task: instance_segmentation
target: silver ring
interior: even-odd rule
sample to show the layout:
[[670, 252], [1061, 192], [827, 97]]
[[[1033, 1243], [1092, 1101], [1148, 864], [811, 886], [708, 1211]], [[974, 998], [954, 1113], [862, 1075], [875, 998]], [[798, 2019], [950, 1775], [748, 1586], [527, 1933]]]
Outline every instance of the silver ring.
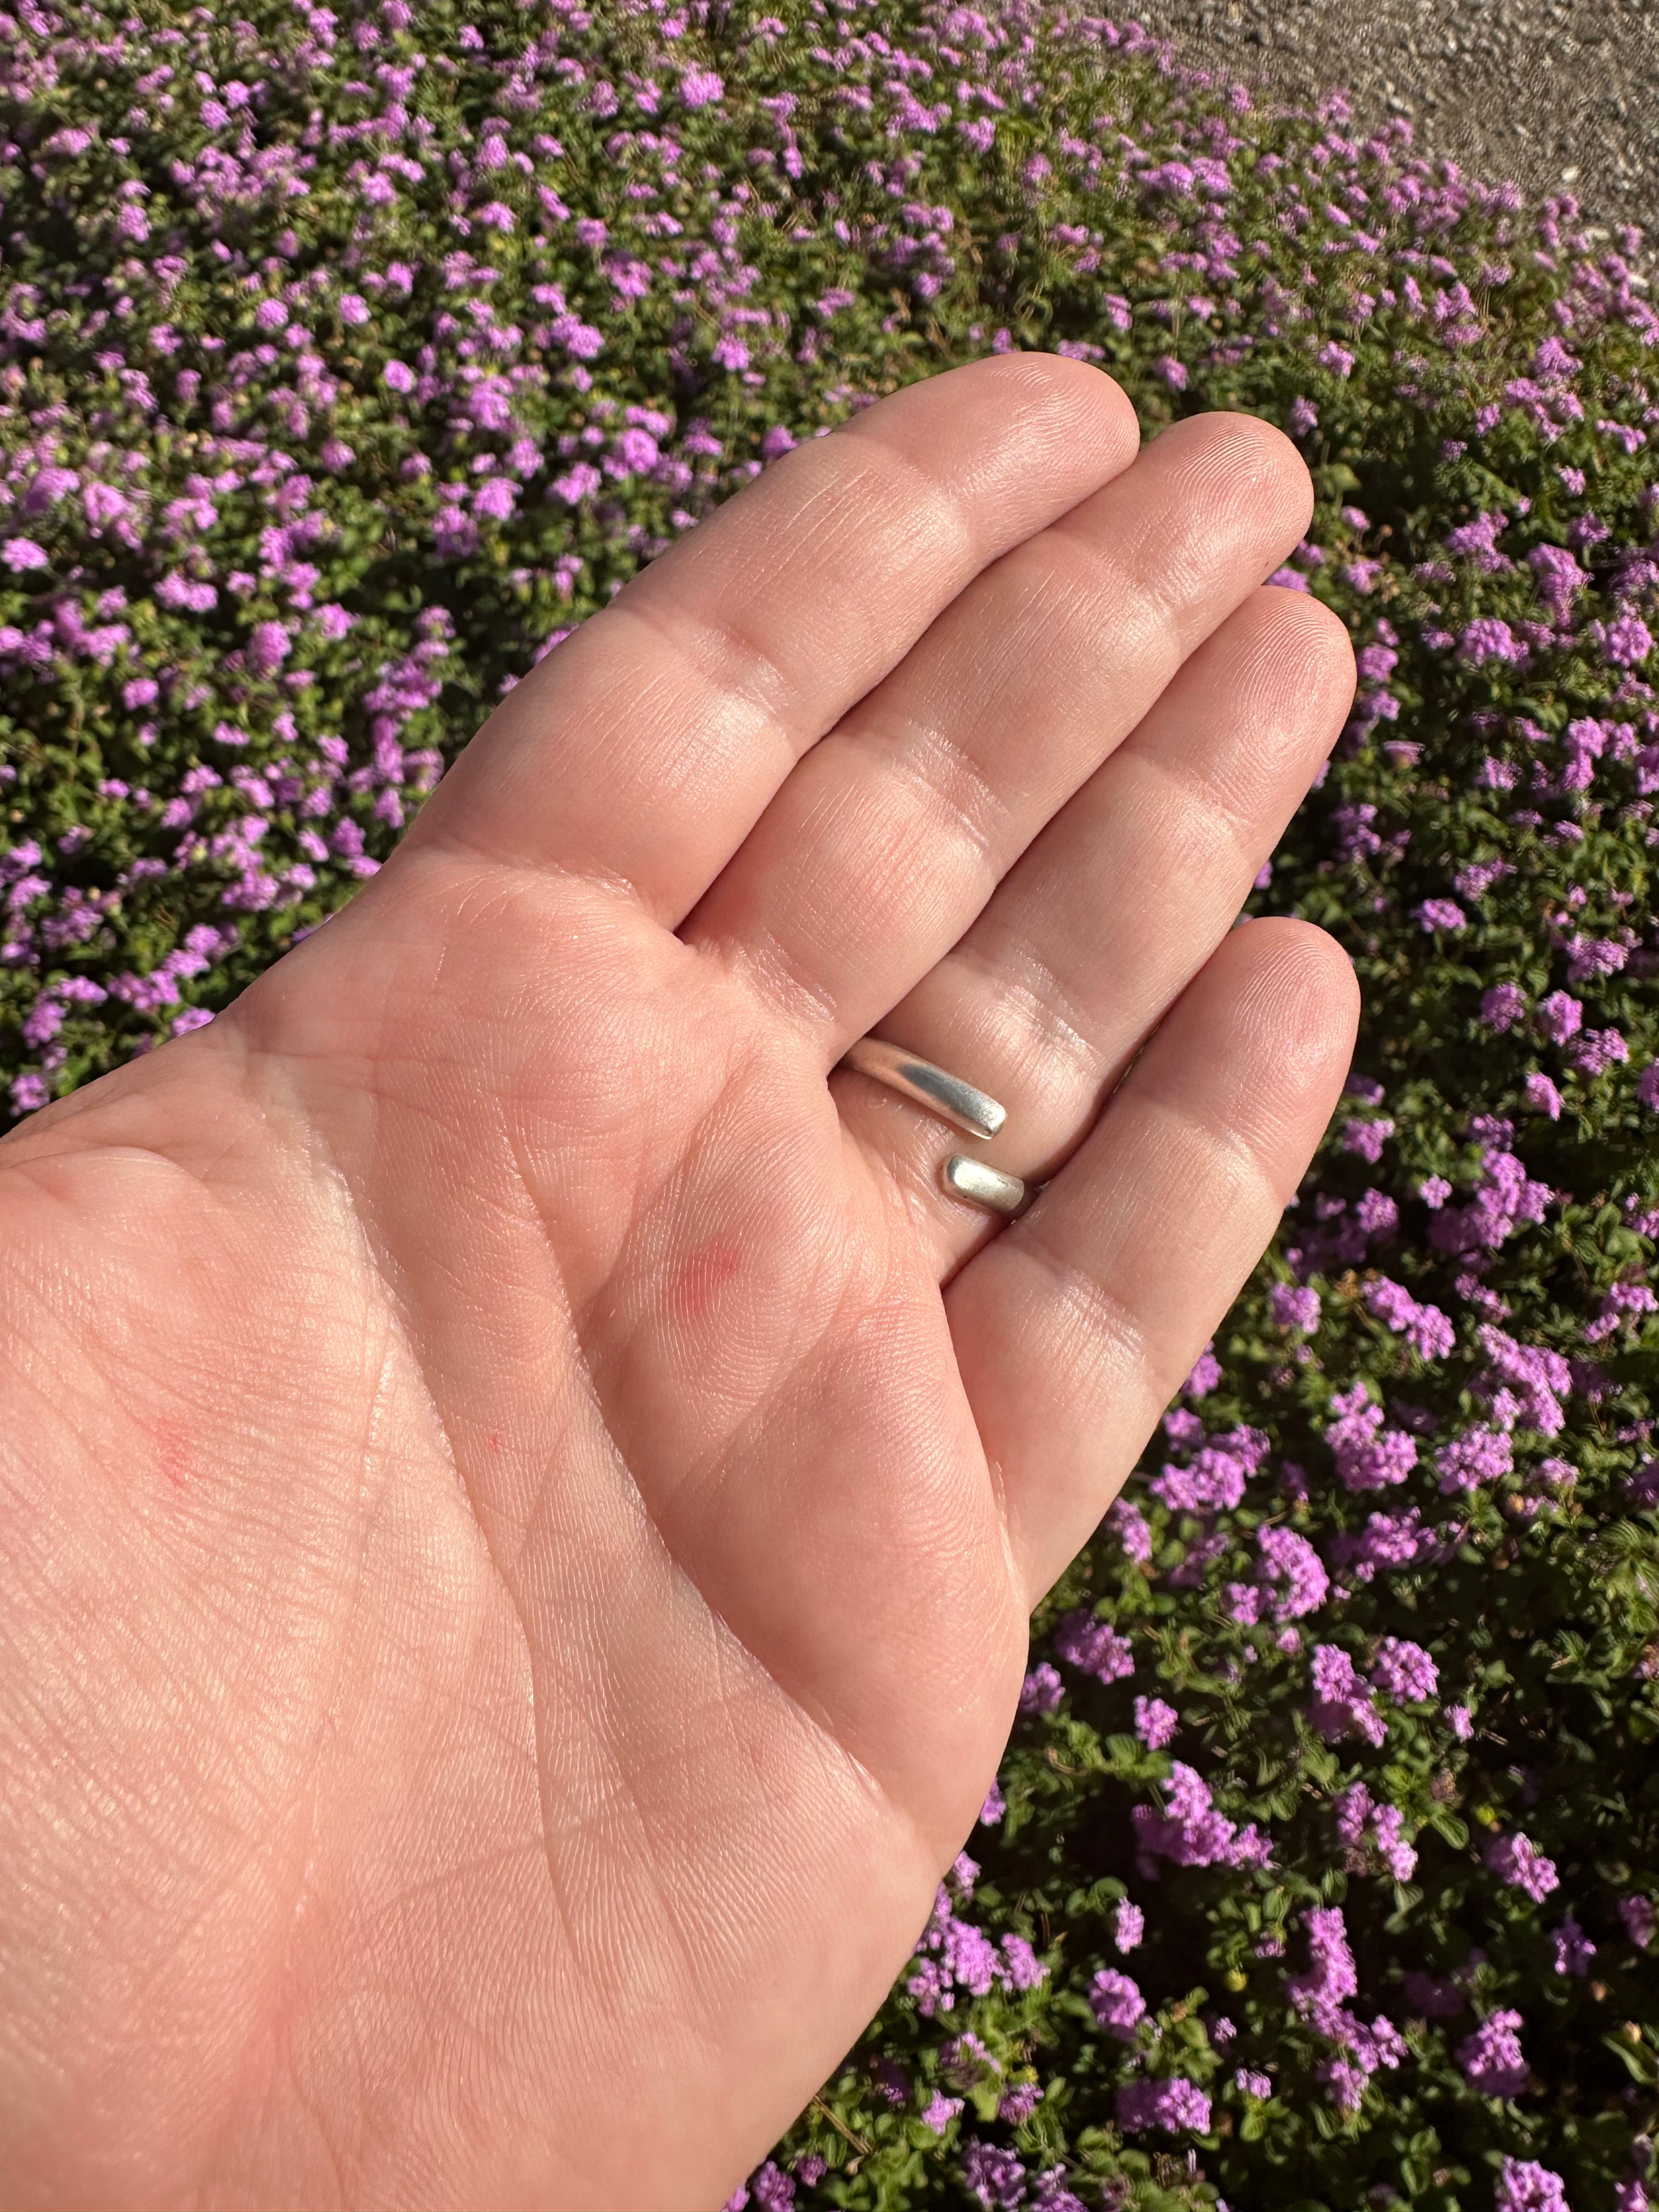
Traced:
[[[1007, 1109], [995, 1099], [947, 1071], [896, 1045], [866, 1036], [848, 1048], [842, 1063], [874, 1079], [975, 1138], [987, 1140], [1002, 1129]], [[941, 1187], [947, 1194], [1009, 1218], [1023, 1212], [1036, 1192], [1019, 1178], [957, 1152], [945, 1158], [939, 1171]]]
[[986, 1140], [998, 1133], [1006, 1119], [1006, 1109], [987, 1094], [939, 1066], [894, 1044], [865, 1036], [844, 1054], [843, 1063], [890, 1086], [913, 1102], [934, 1112], [971, 1136]]
[[951, 1194], [1002, 1216], [1011, 1218], [1023, 1212], [1035, 1193], [1022, 1178], [997, 1170], [986, 1164], [957, 1153], [946, 1158], [940, 1170], [941, 1185]]

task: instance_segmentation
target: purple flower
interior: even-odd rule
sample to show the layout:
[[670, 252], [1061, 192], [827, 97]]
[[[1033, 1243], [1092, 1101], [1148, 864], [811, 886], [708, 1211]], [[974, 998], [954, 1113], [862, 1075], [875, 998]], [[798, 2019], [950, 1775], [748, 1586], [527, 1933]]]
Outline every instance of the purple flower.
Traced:
[[1013, 2151], [974, 2140], [966, 2148], [962, 2169], [962, 2179], [969, 2195], [990, 2212], [1011, 2212], [1025, 2203], [1026, 2168]]
[[1490, 1400], [1506, 1429], [1519, 1420], [1550, 1437], [1559, 1433], [1565, 1418], [1559, 1401], [1571, 1388], [1571, 1370], [1565, 1358], [1548, 1348], [1521, 1346], [1492, 1324], [1481, 1324], [1476, 1334], [1491, 1364], [1474, 1379], [1477, 1395]]
[[1283, 1526], [1266, 1526], [1257, 1531], [1258, 1577], [1273, 1593], [1271, 1609], [1275, 1622], [1296, 1619], [1318, 1609], [1328, 1593], [1328, 1577], [1317, 1553], [1305, 1537]]
[[1589, 1961], [1595, 1955], [1597, 1946], [1584, 1933], [1571, 1915], [1551, 1934], [1554, 1954], [1554, 1971], [1559, 1974], [1570, 1974], [1582, 1978], [1588, 1972]]
[[1525, 994], [1513, 981], [1493, 986], [1483, 994], [1480, 1007], [1481, 1020], [1487, 1026], [1500, 1034], [1512, 1028], [1524, 1015], [1527, 1004]]
[[504, 520], [512, 514], [519, 496], [519, 486], [507, 477], [487, 477], [475, 494], [472, 504], [475, 514], [491, 520]]
[[1104, 1523], [1115, 1533], [1127, 1559], [1144, 1565], [1152, 1559], [1152, 1540], [1150, 1525], [1139, 1508], [1131, 1502], [1120, 1497], [1109, 1510]]
[[291, 652], [291, 641], [285, 625], [278, 621], [271, 620], [256, 625], [247, 648], [247, 663], [256, 674], [267, 677], [276, 673]]
[[1645, 660], [1653, 651], [1654, 640], [1647, 626], [1633, 611], [1627, 610], [1607, 626], [1593, 625], [1593, 634], [1597, 634], [1604, 659], [1612, 666], [1631, 667]]
[[769, 2160], [751, 2177], [750, 2190], [753, 2200], [767, 2212], [792, 2212], [795, 2197], [795, 2185], [793, 2179]]
[[1133, 1661], [1130, 1643], [1105, 1622], [1095, 1619], [1086, 1607], [1066, 1613], [1056, 1624], [1052, 1641], [1057, 1656], [1106, 1683], [1133, 1674]]
[[1580, 1029], [1583, 1019], [1583, 1004], [1564, 990], [1557, 990], [1540, 1001], [1538, 1011], [1540, 1026], [1551, 1041], [1558, 1044], [1563, 1043]]
[[1425, 900], [1413, 911], [1425, 933], [1443, 929], [1453, 931], [1460, 930], [1467, 926], [1467, 918], [1462, 910], [1454, 902], [1442, 898]]
[[32, 515], [44, 512], [58, 502], [77, 486], [80, 479], [74, 470], [55, 465], [48, 465], [40, 469], [34, 477], [22, 502], [22, 512]]
[[1292, 1285], [1275, 1284], [1270, 1292], [1270, 1305], [1273, 1320], [1279, 1326], [1299, 1329], [1310, 1334], [1317, 1329], [1321, 1316], [1321, 1299], [1317, 1291]]
[[1343, 1792], [1335, 1802], [1337, 1839], [1346, 1845], [1353, 1845], [1359, 1842], [1372, 1807], [1370, 1794], [1364, 1783], [1356, 1783]]
[[937, 2135], [942, 2136], [949, 2124], [963, 2109], [963, 2099], [948, 2097], [938, 2091], [921, 2114], [921, 2124]]
[[1528, 658], [1528, 647], [1515, 636], [1508, 622], [1491, 617], [1479, 617], [1468, 623], [1458, 643], [1458, 657], [1466, 665], [1479, 666], [1492, 661], [1517, 665]]
[[683, 75], [679, 82], [680, 95], [685, 105], [694, 109], [719, 101], [723, 98], [725, 88], [722, 78], [713, 70], [693, 69]]
[[1057, 1709], [1064, 1695], [1064, 1685], [1056, 1669], [1045, 1661], [1026, 1674], [1018, 1699], [1018, 1711], [1024, 1715], [1050, 1715]]
[[1148, 1749], [1158, 1749], [1171, 1739], [1178, 1724], [1178, 1716], [1175, 1709], [1158, 1698], [1141, 1696], [1135, 1698], [1133, 1707], [1135, 1732]]
[[1563, 1107], [1562, 1095], [1553, 1081], [1540, 1072], [1535, 1070], [1529, 1073], [1525, 1080], [1525, 1094], [1528, 1103], [1534, 1109], [1547, 1114], [1552, 1120], [1559, 1119]]
[[1640, 1893], [1622, 1898], [1617, 1905], [1620, 1918], [1628, 1939], [1640, 1949], [1646, 1950], [1652, 1940], [1658, 1915], [1650, 1899]]
[[1504, 2157], [1494, 2203], [1495, 2212], [1571, 2212], [1562, 2177], [1535, 2161], [1519, 2160], [1507, 2154]]
[[1000, 1948], [1002, 1956], [998, 1970], [998, 1978], [1006, 1986], [1022, 1991], [1039, 1986], [1048, 1977], [1048, 1969], [1037, 1957], [1030, 1943], [1026, 1939], [1008, 1932], [1000, 1938]]
[[1114, 1942], [1120, 1954], [1126, 1954], [1139, 1946], [1144, 1936], [1145, 1920], [1143, 1910], [1126, 1898], [1119, 1900], [1115, 1908], [1113, 1922]]
[[1438, 1686], [1438, 1669], [1431, 1656], [1417, 1643], [1392, 1637], [1384, 1637], [1371, 1669], [1371, 1680], [1397, 1704], [1427, 1700], [1436, 1694]]
[[1149, 1872], [1156, 1857], [1166, 1856], [1177, 1865], [1259, 1864], [1267, 1863], [1267, 1844], [1253, 1823], [1242, 1830], [1214, 1809], [1210, 1791], [1196, 1771], [1181, 1761], [1174, 1761], [1165, 1793], [1167, 1810], [1161, 1814], [1147, 1805], [1135, 1805], [1131, 1812], [1141, 1860]]
[[[1387, 1194], [1371, 1186], [1362, 1193], [1355, 1206], [1355, 1217], [1368, 1237], [1391, 1237], [1398, 1228], [1399, 1212], [1396, 1201]], [[1419, 1311], [1430, 1312], [1434, 1309], [1424, 1308]]]
[[1482, 1484], [1500, 1480], [1513, 1470], [1513, 1455], [1509, 1436], [1498, 1431], [1476, 1426], [1443, 1445], [1434, 1456], [1442, 1495], [1473, 1490]]
[[1450, 1321], [1442, 1310], [1431, 1304], [1419, 1304], [1403, 1286], [1382, 1276], [1365, 1288], [1364, 1297], [1369, 1310], [1397, 1334], [1403, 1334], [1424, 1358], [1444, 1358], [1454, 1349], [1455, 1334]]
[[979, 1825], [994, 1826], [1000, 1822], [1006, 1812], [1006, 1803], [997, 1782], [994, 1781], [988, 1790], [979, 1815]]
[[0, 547], [0, 556], [15, 573], [41, 569], [50, 566], [50, 556], [35, 540], [24, 537], [14, 537], [5, 540]]
[[[1483, 1154], [1482, 1184], [1469, 1206], [1442, 1212], [1430, 1228], [1430, 1243], [1435, 1250], [1457, 1254], [1480, 1247], [1492, 1251], [1499, 1248], [1522, 1223], [1540, 1221], [1554, 1194], [1547, 1185], [1529, 1179], [1520, 1159], [1496, 1141]], [[1503, 1124], [1507, 1136], [1511, 1125]]]
[[1152, 1494], [1172, 1510], [1200, 1514], [1231, 1510], [1242, 1501], [1248, 1480], [1258, 1472], [1268, 1450], [1268, 1440], [1263, 1432], [1243, 1427], [1212, 1437], [1200, 1449], [1189, 1468], [1165, 1467], [1150, 1485]]
[[383, 380], [390, 389], [401, 393], [407, 393], [414, 389], [416, 380], [416, 373], [401, 361], [394, 360], [387, 363], [383, 371]]
[[1205, 1345], [1182, 1387], [1182, 1395], [1195, 1398], [1206, 1395], [1220, 1380], [1221, 1368], [1213, 1353], [1213, 1340]]
[[1323, 1644], [1315, 1647], [1312, 1656], [1313, 1698], [1308, 1709], [1310, 1723], [1327, 1742], [1334, 1742], [1351, 1734], [1359, 1734], [1376, 1747], [1385, 1740], [1387, 1725], [1376, 1710], [1370, 1692], [1358, 1681], [1350, 1654], [1338, 1647]]
[[1239, 2069], [1233, 2077], [1235, 2085], [1243, 2094], [1263, 2100], [1270, 2098], [1273, 2092], [1273, 2086], [1270, 2076], [1264, 2073]]
[[1382, 1408], [1370, 1401], [1364, 1382], [1356, 1382], [1347, 1392], [1334, 1394], [1330, 1402], [1337, 1419], [1326, 1430], [1326, 1440], [1332, 1451], [1339, 1478], [1348, 1491], [1360, 1492], [1402, 1482], [1418, 1462], [1418, 1448], [1414, 1438], [1404, 1431], [1384, 1428]]
[[1593, 1077], [1603, 1073], [1610, 1066], [1628, 1060], [1628, 1047], [1621, 1033], [1613, 1026], [1600, 1030], [1586, 1030], [1566, 1048], [1567, 1057], [1579, 1070]]
[[1090, 1989], [1090, 2001], [1098, 2023], [1123, 2042], [1134, 2042], [1137, 2025], [1147, 2009], [1141, 1991], [1132, 1978], [1115, 1969], [1105, 1968], [1096, 1973]]
[[1380, 1859], [1398, 1882], [1407, 1881], [1416, 1869], [1418, 1856], [1414, 1849], [1404, 1838], [1404, 1814], [1399, 1808], [1385, 1803], [1374, 1808], [1370, 1832]]
[[1342, 1134], [1343, 1148], [1374, 1164], [1379, 1160], [1385, 1143], [1395, 1132], [1395, 1123], [1387, 1116], [1368, 1120], [1353, 1119], [1345, 1124]]
[[1518, 1831], [1509, 1836], [1493, 1838], [1487, 1845], [1484, 1863], [1506, 1884], [1521, 1889], [1537, 1904], [1559, 1886], [1559, 1875], [1553, 1862], [1540, 1853], [1524, 1832]]
[[[1618, 939], [1591, 939], [1577, 932], [1569, 941], [1568, 979], [1572, 984], [1592, 981], [1621, 971], [1626, 965], [1630, 949]], [[1574, 724], [1575, 729], [1583, 726]]]
[[1379, 2068], [1397, 2068], [1406, 2052], [1405, 2042], [1385, 2015], [1379, 2014], [1370, 2023], [1362, 2022], [1343, 2001], [1358, 1993], [1357, 1972], [1340, 1908], [1312, 1908], [1302, 1917], [1310, 1938], [1310, 1966], [1304, 1973], [1286, 1978], [1285, 1989], [1297, 2012], [1333, 2047], [1333, 2056], [1319, 2069], [1318, 2078], [1332, 2088], [1340, 2107], [1350, 2114], [1358, 2108], [1366, 2079]]
[[330, 602], [313, 610], [313, 618], [318, 630], [324, 639], [330, 642], [337, 642], [348, 634], [357, 618], [338, 603]]
[[1116, 2123], [1127, 2132], [1139, 2132], [1155, 2127], [1171, 2131], [1190, 2129], [1203, 2135], [1210, 2130], [1211, 2101], [1191, 2081], [1178, 2075], [1164, 2081], [1144, 2077], [1119, 2087], [1115, 2100]]
[[591, 496], [601, 488], [603, 479], [598, 468], [587, 462], [580, 462], [553, 481], [550, 489], [560, 499], [573, 506]]
[[659, 456], [657, 442], [646, 430], [635, 427], [624, 430], [616, 442], [612, 452], [618, 468], [625, 474], [641, 474], [655, 466]]
[[594, 326], [582, 322], [573, 315], [563, 314], [556, 317], [549, 327], [551, 338], [580, 362], [593, 359], [604, 349], [604, 333]]
[[1497, 2011], [1457, 2047], [1456, 2058], [1471, 2086], [1480, 2094], [1501, 2098], [1513, 2097], [1524, 2090], [1530, 2073], [1520, 2045], [1518, 2033], [1523, 2023], [1519, 2010]]

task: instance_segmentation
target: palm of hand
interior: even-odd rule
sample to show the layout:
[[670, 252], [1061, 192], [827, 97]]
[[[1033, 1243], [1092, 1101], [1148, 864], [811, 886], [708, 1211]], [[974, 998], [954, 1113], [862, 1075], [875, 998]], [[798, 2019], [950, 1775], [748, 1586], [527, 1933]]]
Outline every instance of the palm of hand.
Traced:
[[[1009, 548], [1048, 541], [1050, 563], [1219, 477], [1193, 425], [1188, 483], [1127, 460], [1121, 400], [1095, 373], [1042, 361], [987, 364], [884, 403], [836, 445], [924, 451], [969, 519], [906, 551], [902, 532], [834, 534], [836, 456], [796, 456], [643, 578], [513, 696], [374, 884], [213, 1024], [28, 1122], [4, 1145], [7, 1493], [14, 1527], [3, 1841], [35, 1874], [0, 1956], [24, 2000], [0, 2075], [19, 2111], [13, 2199], [716, 2203], [852, 2042], [913, 1941], [993, 1775], [1019, 1686], [1028, 1609], [1093, 1523], [1259, 1249], [1329, 1109], [1352, 1034], [1350, 979], [1317, 933], [1273, 924], [1216, 942], [1340, 718], [1346, 647], [1250, 586], [1300, 535], [1298, 471], [1242, 425], [1278, 511], [1218, 526], [1212, 576], [1178, 587], [1173, 672], [1126, 618], [1115, 732], [1031, 741], [963, 839], [939, 826], [972, 749], [951, 683], [967, 638], [1029, 620]], [[1248, 691], [1225, 653], [1279, 659], [1299, 623], [1301, 718], [1234, 843], [1182, 890], [1183, 930], [1137, 985], [1056, 976], [1035, 919], [1064, 899], [1066, 823], [1093, 842], [1127, 806], [1133, 746], [1224, 746]], [[833, 1062], [892, 1007], [891, 1034], [982, 1082], [1016, 1109], [989, 1158], [1054, 1182], [1024, 1220], [997, 1234], [931, 1180], [960, 1138]], [[817, 544], [817, 605], [756, 586], [785, 526]], [[1034, 1051], [1041, 974], [1074, 1042], [1063, 1078]], [[1154, 1021], [1198, 975], [1092, 1139], [1088, 1126]], [[1066, 670], [1039, 673], [1062, 727], [1090, 715]], [[700, 787], [661, 730], [738, 764]], [[795, 770], [757, 738], [800, 699]], [[638, 716], [611, 704], [636, 662]], [[552, 726], [568, 781], [547, 792]]]

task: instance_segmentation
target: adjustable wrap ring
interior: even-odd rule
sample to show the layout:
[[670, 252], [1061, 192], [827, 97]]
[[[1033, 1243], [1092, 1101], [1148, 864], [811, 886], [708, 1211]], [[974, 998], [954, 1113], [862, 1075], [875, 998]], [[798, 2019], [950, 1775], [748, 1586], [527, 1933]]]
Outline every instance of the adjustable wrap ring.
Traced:
[[[843, 1056], [842, 1064], [874, 1079], [977, 1139], [988, 1139], [1002, 1129], [1007, 1111], [1000, 1103], [957, 1076], [895, 1044], [866, 1036], [857, 1041]], [[948, 1194], [1006, 1218], [1022, 1212], [1041, 1188], [958, 1152], [945, 1158], [940, 1167], [940, 1185]]]

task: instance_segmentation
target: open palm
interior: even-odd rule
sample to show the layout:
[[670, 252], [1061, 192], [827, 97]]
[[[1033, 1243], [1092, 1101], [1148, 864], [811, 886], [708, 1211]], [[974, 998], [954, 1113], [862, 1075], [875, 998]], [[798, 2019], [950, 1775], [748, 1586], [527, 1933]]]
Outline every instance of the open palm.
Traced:
[[[792, 2118], [880, 2002], [982, 1800], [1015, 1711], [1031, 1606], [1089, 1534], [1271, 1233], [1334, 1103], [1352, 1044], [1356, 989], [1339, 948], [1298, 923], [1230, 925], [1346, 712], [1352, 664], [1338, 622], [1304, 594], [1260, 587], [1308, 525], [1307, 474], [1279, 434], [1243, 416], [1197, 417], [1146, 447], [1118, 387], [1081, 363], [1038, 355], [981, 362], [896, 394], [787, 458], [641, 574], [503, 702], [376, 879], [211, 1024], [36, 1115], [0, 1145], [0, 2142], [6, 2203], [714, 2207]], [[969, 1078], [1010, 1109], [986, 1146], [836, 1062], [871, 1028]], [[945, 1194], [937, 1170], [957, 1149], [1048, 1185], [1006, 1225]]]

